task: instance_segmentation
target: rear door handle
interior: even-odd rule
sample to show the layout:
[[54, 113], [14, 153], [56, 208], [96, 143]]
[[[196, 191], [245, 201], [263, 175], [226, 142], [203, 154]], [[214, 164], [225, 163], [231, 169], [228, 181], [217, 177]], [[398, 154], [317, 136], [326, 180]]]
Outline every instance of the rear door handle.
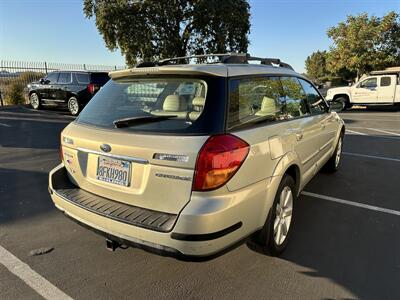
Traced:
[[325, 123], [321, 123], [321, 129], [325, 129], [326, 125]]

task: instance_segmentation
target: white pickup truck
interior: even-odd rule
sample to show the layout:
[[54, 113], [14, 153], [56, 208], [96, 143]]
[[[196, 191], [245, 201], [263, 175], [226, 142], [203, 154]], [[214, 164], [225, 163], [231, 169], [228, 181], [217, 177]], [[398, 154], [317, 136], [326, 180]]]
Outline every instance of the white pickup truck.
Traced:
[[349, 108], [353, 105], [373, 106], [380, 105], [400, 105], [400, 72], [399, 68], [393, 68], [393, 71], [386, 70], [382, 71], [376, 71], [372, 72], [367, 76], [363, 78], [358, 82], [348, 87], [342, 87], [332, 88], [327, 91], [326, 100], [334, 102], [340, 106], [342, 110]]

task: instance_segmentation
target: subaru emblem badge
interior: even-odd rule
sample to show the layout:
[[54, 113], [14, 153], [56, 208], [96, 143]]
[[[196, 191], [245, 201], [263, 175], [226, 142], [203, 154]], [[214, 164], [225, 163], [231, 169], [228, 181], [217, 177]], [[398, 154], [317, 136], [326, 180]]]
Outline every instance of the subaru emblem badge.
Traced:
[[104, 152], [110, 152], [111, 150], [111, 146], [107, 144], [102, 144], [100, 147], [100, 149]]

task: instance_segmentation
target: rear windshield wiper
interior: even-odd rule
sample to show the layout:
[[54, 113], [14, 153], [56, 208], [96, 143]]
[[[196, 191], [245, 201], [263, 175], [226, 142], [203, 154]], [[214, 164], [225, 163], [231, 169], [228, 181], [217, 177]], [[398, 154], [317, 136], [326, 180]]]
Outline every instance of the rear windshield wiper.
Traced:
[[117, 129], [118, 128], [127, 127], [142, 124], [161, 121], [170, 119], [175, 118], [178, 116], [176, 115], [159, 115], [161, 116], [153, 115], [150, 115], [146, 116], [141, 116], [131, 117], [120, 119], [113, 121], [113, 123]]

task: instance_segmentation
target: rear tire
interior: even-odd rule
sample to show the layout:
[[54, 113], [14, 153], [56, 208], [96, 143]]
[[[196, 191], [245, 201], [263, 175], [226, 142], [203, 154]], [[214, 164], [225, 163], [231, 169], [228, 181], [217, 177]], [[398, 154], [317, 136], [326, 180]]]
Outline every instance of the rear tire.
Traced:
[[341, 133], [337, 144], [334, 152], [332, 156], [327, 162], [324, 166], [323, 169], [324, 171], [332, 173], [337, 171], [339, 167], [341, 159], [343, 143], [343, 133]]
[[29, 98], [31, 107], [36, 110], [42, 109], [41, 108], [41, 101], [37, 93], [34, 92], [30, 94]]
[[80, 106], [77, 98], [75, 97], [70, 97], [68, 101], [68, 109], [71, 115], [76, 116], [79, 114], [80, 110]]
[[263, 253], [274, 256], [278, 256], [286, 249], [293, 226], [294, 209], [297, 198], [296, 186], [294, 179], [290, 176], [285, 174], [282, 179], [277, 191], [273, 204], [268, 214], [268, 216], [263, 228], [256, 237], [256, 241], [260, 246]]

